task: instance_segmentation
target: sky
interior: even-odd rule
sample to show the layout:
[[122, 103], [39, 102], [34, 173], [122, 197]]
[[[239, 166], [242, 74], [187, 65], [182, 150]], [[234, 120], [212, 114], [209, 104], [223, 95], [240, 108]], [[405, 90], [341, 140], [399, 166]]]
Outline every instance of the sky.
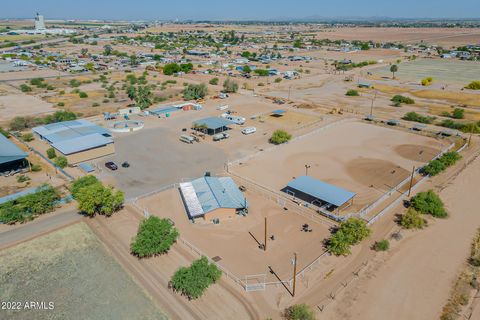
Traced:
[[462, 0], [458, 1], [446, 0], [362, 0], [243, 0], [239, 1], [223, 0], [79, 0], [24, 0], [18, 1], [0, 0], [0, 18], [31, 18], [38, 11], [48, 19], [101, 19], [124, 20], [170, 20], [177, 19], [184, 20], [188, 19], [197, 20], [266, 20], [286, 18], [302, 18], [314, 16], [326, 18], [349, 17], [381, 17], [404, 18], [480, 18], [480, 0]]

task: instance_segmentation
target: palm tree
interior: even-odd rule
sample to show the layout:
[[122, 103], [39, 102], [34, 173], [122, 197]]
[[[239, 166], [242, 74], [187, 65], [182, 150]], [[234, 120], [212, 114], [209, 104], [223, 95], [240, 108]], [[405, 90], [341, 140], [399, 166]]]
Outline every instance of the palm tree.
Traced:
[[393, 64], [390, 68], [390, 73], [391, 71], [393, 75], [392, 78], [395, 79], [395, 73], [398, 72], [398, 66], [394, 64], [394, 66]]

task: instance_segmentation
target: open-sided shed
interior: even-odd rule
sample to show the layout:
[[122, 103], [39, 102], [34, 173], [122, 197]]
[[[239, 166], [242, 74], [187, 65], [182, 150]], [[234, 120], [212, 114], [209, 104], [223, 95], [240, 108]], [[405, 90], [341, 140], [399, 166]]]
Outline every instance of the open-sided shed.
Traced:
[[333, 206], [339, 209], [350, 203], [353, 199], [356, 193], [344, 189], [327, 183], [308, 176], [301, 176], [288, 183], [284, 191], [298, 198], [320, 206], [329, 207]]
[[217, 117], [209, 117], [207, 118], [201, 119], [194, 122], [193, 123], [193, 129], [200, 130], [202, 131], [205, 130], [207, 134], [214, 134], [228, 130], [230, 130], [228, 126], [234, 124], [232, 121], [223, 118]]

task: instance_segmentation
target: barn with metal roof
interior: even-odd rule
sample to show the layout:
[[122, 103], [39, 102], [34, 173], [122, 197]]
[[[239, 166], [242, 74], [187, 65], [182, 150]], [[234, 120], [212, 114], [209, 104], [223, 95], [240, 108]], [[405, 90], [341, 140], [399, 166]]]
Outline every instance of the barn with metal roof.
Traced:
[[115, 152], [113, 139], [110, 131], [87, 120], [83, 119], [55, 123], [36, 127], [32, 129], [33, 133], [41, 139], [46, 141], [62, 155], [66, 157], [70, 165], [74, 165], [86, 161], [112, 154]]
[[298, 198], [323, 208], [332, 208], [341, 209], [350, 204], [356, 194], [356, 193], [341, 188], [316, 179], [309, 176], [300, 176], [289, 182], [283, 191]]
[[189, 182], [180, 183], [180, 192], [188, 215], [190, 219], [203, 218], [207, 221], [228, 219], [233, 217], [240, 211], [244, 212], [249, 207], [246, 199], [231, 177], [215, 177], [205, 176]]
[[[228, 126], [234, 124], [232, 121], [219, 117], [208, 117], [210, 118], [206, 118], [198, 120], [194, 122], [193, 123], [193, 129], [199, 130], [203, 129], [207, 131], [205, 132], [209, 134], [214, 134], [228, 130], [230, 130]], [[203, 128], [198, 128], [201, 127]]]
[[21, 167], [26, 165], [26, 157], [29, 155], [23, 151], [7, 138], [4, 135], [0, 134], [0, 172], [4, 172], [17, 169]]

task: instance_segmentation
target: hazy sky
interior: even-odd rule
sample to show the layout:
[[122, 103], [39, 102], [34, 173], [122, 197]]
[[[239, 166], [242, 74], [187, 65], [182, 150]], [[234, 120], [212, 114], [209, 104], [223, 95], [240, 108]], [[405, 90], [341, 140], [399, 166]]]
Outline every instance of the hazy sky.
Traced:
[[220, 20], [243, 19], [251, 19], [300, 18], [312, 16], [325, 17], [394, 17], [417, 18], [422, 17], [443, 18], [480, 18], [480, 0], [461, 0], [457, 1], [447, 0], [340, 0], [242, 0], [238, 1], [226, 0], [79, 0], [22, 0], [18, 1], [0, 0], [0, 18], [30, 18], [37, 11], [44, 15], [46, 19], [64, 18], [71, 19], [126, 19], [130, 20], [143, 19], [216, 19]]

